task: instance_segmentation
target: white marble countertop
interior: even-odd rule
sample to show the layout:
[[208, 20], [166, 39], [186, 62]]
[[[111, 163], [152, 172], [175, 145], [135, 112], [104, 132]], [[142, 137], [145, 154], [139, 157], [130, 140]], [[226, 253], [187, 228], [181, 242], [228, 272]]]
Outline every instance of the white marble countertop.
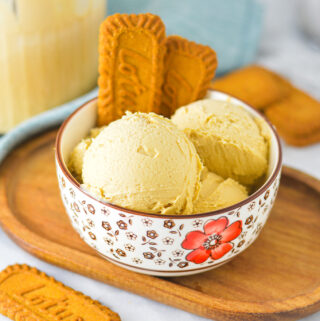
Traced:
[[[301, 35], [294, 18], [296, 14], [295, 6], [300, 0], [260, 0], [266, 4], [266, 17], [265, 26], [257, 61], [258, 62], [283, 74], [296, 84], [320, 99], [320, 48], [313, 47], [311, 43]], [[19, 263], [26, 263], [43, 271], [75, 289], [81, 291], [104, 304], [120, 314], [123, 321], [151, 320], [156, 321], [187, 320], [199, 321], [205, 319], [124, 291], [59, 268], [41, 261], [25, 252], [9, 239], [4, 232], [0, 230], [0, 271], [8, 265]], [[284, 163], [304, 171], [320, 179], [320, 143], [306, 148], [295, 148], [284, 145]], [[309, 321], [320, 320], [320, 312], [319, 312], [302, 320]], [[9, 320], [0, 315], [0, 321]]]

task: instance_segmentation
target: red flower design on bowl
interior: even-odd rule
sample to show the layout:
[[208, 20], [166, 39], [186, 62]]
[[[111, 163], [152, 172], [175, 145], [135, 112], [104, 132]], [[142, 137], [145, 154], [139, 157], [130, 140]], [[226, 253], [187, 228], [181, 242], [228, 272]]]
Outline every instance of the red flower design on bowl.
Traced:
[[204, 263], [210, 256], [212, 260], [217, 260], [221, 258], [233, 248], [233, 244], [229, 242], [240, 236], [242, 229], [242, 221], [239, 220], [229, 225], [229, 221], [227, 217], [222, 217], [216, 220], [210, 220], [205, 223], [204, 228], [204, 232], [198, 230], [196, 231], [189, 232], [182, 243], [182, 247], [187, 250], [194, 250], [186, 256], [187, 260], [197, 264]]

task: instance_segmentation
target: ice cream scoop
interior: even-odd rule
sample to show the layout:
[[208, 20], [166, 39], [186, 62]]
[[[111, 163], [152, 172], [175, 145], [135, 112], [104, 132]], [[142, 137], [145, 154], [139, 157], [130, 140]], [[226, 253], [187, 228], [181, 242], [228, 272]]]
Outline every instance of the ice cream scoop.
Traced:
[[210, 172], [205, 168], [202, 173], [201, 178], [201, 184], [199, 196], [197, 200], [194, 205], [194, 213], [198, 214], [212, 211], [224, 208], [235, 204], [243, 200], [249, 196], [245, 187], [234, 180], [230, 178], [225, 180], [220, 176], [214, 173]]
[[255, 118], [241, 107], [227, 101], [222, 101], [210, 99], [198, 101], [178, 109], [172, 117], [172, 121], [182, 130], [184, 131], [194, 144], [200, 157], [204, 164], [210, 171], [215, 173], [224, 178], [231, 178], [242, 184], [249, 186], [256, 184], [259, 179], [266, 173], [268, 163], [267, 159], [268, 155], [268, 139], [263, 128], [261, 121], [256, 121]]
[[89, 136], [80, 141], [75, 147], [72, 152], [69, 158], [68, 163], [68, 168], [79, 182], [82, 182], [82, 170], [84, 154], [92, 143], [93, 138], [97, 137], [98, 135], [105, 127], [98, 127], [91, 129]]
[[197, 199], [200, 185], [200, 175], [202, 168], [202, 164], [194, 146], [185, 134], [181, 131], [168, 119], [153, 113], [129, 113], [120, 119], [109, 124], [92, 142], [84, 154], [82, 170], [83, 187], [97, 197], [106, 201], [126, 208], [149, 213], [170, 214], [193, 214], [193, 203]]

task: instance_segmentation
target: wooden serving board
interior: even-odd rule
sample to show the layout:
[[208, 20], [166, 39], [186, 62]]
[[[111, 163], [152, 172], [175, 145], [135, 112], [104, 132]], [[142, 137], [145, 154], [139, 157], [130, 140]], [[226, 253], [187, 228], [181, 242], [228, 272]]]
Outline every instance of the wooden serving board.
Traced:
[[16, 243], [29, 252], [44, 260], [62, 267], [121, 288], [199, 315], [217, 320], [295, 320], [312, 313], [320, 309], [320, 181], [290, 168], [284, 168], [279, 195], [269, 219], [259, 238], [252, 246], [229, 263], [219, 268], [198, 275], [166, 279], [142, 275], [122, 269], [102, 259], [88, 246], [83, 242], [71, 226], [60, 199], [55, 171], [54, 154], [54, 143], [56, 131], [50, 131], [25, 143], [12, 152], [0, 167], [0, 221], [3, 228]]

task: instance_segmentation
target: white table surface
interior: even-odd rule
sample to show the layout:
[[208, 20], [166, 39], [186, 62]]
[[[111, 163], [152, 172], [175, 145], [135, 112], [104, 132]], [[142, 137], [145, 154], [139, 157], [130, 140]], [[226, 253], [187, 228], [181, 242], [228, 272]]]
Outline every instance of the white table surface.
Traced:
[[[290, 79], [296, 84], [320, 99], [320, 48], [313, 47], [311, 43], [302, 37], [294, 19], [296, 12], [294, 4], [303, 0], [260, 0], [266, 4], [266, 19], [259, 52], [257, 62], [276, 70]], [[123, 321], [151, 320], [156, 321], [185, 320], [199, 321], [205, 319], [124, 291], [59, 268], [41, 261], [22, 250], [9, 239], [4, 232], [0, 230], [0, 270], [4, 269], [8, 265], [19, 263], [26, 263], [43, 271], [75, 289], [80, 291], [98, 300], [120, 314]], [[320, 144], [304, 148], [295, 148], [283, 145], [284, 153], [284, 163], [313, 175], [320, 179]], [[319, 312], [302, 320], [309, 321], [320, 320], [320, 312]], [[9, 320], [0, 315], [0, 321]]]

